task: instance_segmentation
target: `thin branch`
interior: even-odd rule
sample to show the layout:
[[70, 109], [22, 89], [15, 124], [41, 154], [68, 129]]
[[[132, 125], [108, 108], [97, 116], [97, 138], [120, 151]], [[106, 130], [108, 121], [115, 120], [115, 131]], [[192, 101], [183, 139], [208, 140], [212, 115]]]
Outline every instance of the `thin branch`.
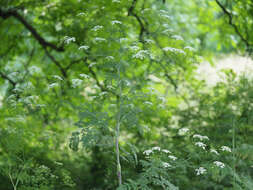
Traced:
[[100, 83], [98, 78], [95, 72], [92, 68], [87, 62], [87, 58], [88, 59], [86, 56], [83, 60], [86, 66], [88, 67], [89, 71], [91, 74], [93, 78], [96, 82], [97, 86], [99, 87], [101, 91], [106, 92], [108, 92], [114, 95], [118, 98], [119, 98], [119, 95], [115, 92], [107, 88], [102, 84]]
[[128, 10], [128, 16], [134, 16], [139, 24], [140, 26], [139, 40], [142, 42], [144, 41], [143, 38], [144, 33], [148, 33], [148, 32], [145, 28], [144, 24], [141, 19], [134, 11], [135, 5], [136, 7], [137, 0], [133, 0], [133, 1], [129, 9]]
[[71, 61], [71, 62], [66, 68], [65, 66], [65, 71], [67, 71], [74, 65], [78, 63], [84, 59], [82, 58], [80, 59], [79, 59]]
[[236, 33], [246, 45], [248, 49], [249, 45], [250, 47], [251, 45], [248, 41], [241, 33], [239, 30], [239, 29], [236, 24], [233, 23], [233, 17], [231, 13], [225, 8], [226, 7], [222, 5], [220, 1], [219, 3], [219, 0], [215, 0], [218, 5], [222, 10], [228, 17], [229, 19], [229, 23], [234, 29]]
[[2, 17], [4, 19], [8, 19], [9, 17], [13, 17], [15, 18], [23, 24], [31, 33], [34, 37], [44, 48], [49, 47], [57, 51], [62, 52], [64, 51], [64, 48], [62, 47], [58, 47], [54, 44], [46, 41], [37, 31], [32, 25], [28, 23], [22, 15], [18, 13], [18, 11], [14, 9], [5, 10], [1, 8], [0, 9], [0, 17]]
[[10, 82], [13, 86], [14, 87], [15, 87], [17, 83], [10, 78], [6, 75], [0, 71], [0, 76], [4, 79]]
[[44, 49], [46, 54], [50, 59], [60, 70], [64, 78], [67, 78], [68, 76], [66, 71], [61, 65], [50, 53], [45, 47]]

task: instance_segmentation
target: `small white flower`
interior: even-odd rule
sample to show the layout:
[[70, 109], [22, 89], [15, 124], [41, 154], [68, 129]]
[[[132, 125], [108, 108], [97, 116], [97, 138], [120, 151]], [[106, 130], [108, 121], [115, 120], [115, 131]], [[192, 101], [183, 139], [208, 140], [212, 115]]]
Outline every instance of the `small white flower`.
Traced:
[[175, 48], [170, 47], [166, 47], [162, 49], [167, 52], [168, 51], [175, 53], [184, 54], [185, 55], [186, 54], [183, 50]]
[[59, 86], [59, 84], [57, 83], [53, 83], [48, 86], [49, 89]]
[[195, 145], [205, 150], [206, 146], [207, 145], [201, 142], [196, 142]]
[[210, 151], [211, 153], [215, 153], [216, 155], [220, 155], [219, 154], [215, 149], [211, 149]]
[[222, 151], [233, 152], [230, 150], [232, 149], [227, 146], [222, 146], [221, 149]]
[[179, 35], [173, 35], [172, 38], [176, 40], [183, 41], [183, 38]]
[[79, 50], [84, 49], [85, 50], [89, 49], [89, 46], [83, 45], [84, 46], [80, 46], [79, 49]]
[[104, 59], [110, 60], [114, 60], [114, 57], [112, 56], [108, 56]]
[[146, 150], [142, 153], [148, 156], [152, 153], [154, 152], [151, 150]]
[[142, 50], [138, 51], [134, 56], [133, 54], [133, 58], [139, 59], [143, 60], [146, 56], [147, 55], [149, 55], [149, 51], [145, 50]]
[[172, 166], [170, 164], [166, 162], [162, 162], [163, 167], [167, 168], [170, 167]]
[[165, 28], [169, 28], [169, 24], [163, 24], [161, 25]]
[[100, 42], [106, 42], [106, 39], [98, 37], [97, 37], [95, 38], [94, 39], [95, 43]]
[[219, 161], [215, 161], [213, 162], [217, 167], [224, 168], [225, 166], [225, 164]]
[[114, 87], [110, 85], [109, 86], [108, 84], [107, 89], [112, 90], [114, 89]]
[[178, 158], [172, 155], [169, 155], [168, 158], [172, 159], [174, 161]]
[[166, 18], [167, 19], [171, 19], [171, 16], [166, 13], [168, 12], [163, 12], [159, 15], [162, 17]]
[[80, 78], [81, 77], [86, 79], [89, 78], [89, 75], [84, 74], [80, 74]]
[[189, 46], [185, 46], [187, 47], [184, 47], [184, 49], [191, 51], [195, 51], [195, 49]]
[[113, 20], [112, 23], [112, 25], [117, 24], [123, 24], [121, 22], [117, 20]]
[[199, 175], [205, 174], [207, 170], [203, 167], [198, 167], [200, 168], [195, 169], [197, 177]]
[[138, 46], [130, 46], [130, 49], [134, 51], [136, 51], [140, 49]]
[[162, 149], [161, 151], [165, 153], [170, 153], [172, 152], [166, 149]]
[[156, 150], [159, 151], [161, 150], [160, 147], [154, 147], [153, 146], [152, 151]]
[[164, 10], [160, 10], [158, 11], [162, 14], [167, 14], [168, 12]]
[[85, 16], [87, 14], [82, 12], [78, 14], [76, 15], [78, 16]]
[[98, 95], [103, 96], [107, 94], [109, 93], [107, 92], [102, 92]]
[[150, 39], [145, 39], [144, 42], [148, 44], [150, 44], [154, 43], [154, 41]]
[[39, 67], [35, 66], [32, 66], [28, 68], [31, 73], [33, 74], [38, 73], [42, 73], [41, 69]]
[[78, 79], [72, 79], [72, 87], [75, 88], [81, 85], [82, 84], [82, 80]]
[[125, 41], [129, 41], [128, 40], [127, 38], [121, 38], [119, 39], [120, 43], [121, 43]]
[[142, 10], [141, 13], [144, 14], [146, 12], [150, 11], [152, 9], [148, 8], [146, 8]]
[[55, 26], [56, 31], [58, 31], [62, 30], [62, 25], [59, 21]]
[[57, 79], [62, 81], [63, 80], [60, 76], [56, 75], [54, 75], [53, 78]]
[[89, 64], [88, 68], [89, 66], [89, 68], [97, 64], [95, 63], [97, 62], [91, 62], [93, 63]]
[[64, 41], [67, 45], [68, 44], [72, 42], [75, 42], [75, 37], [71, 37], [66, 36], [64, 37]]
[[94, 27], [90, 30], [95, 31], [97, 31], [102, 29], [103, 27], [104, 26], [98, 25]]
[[200, 134], [195, 134], [194, 136], [193, 134], [193, 138], [197, 138], [202, 141], [203, 140], [208, 140], [210, 139], [206, 136], [198, 135]]
[[146, 101], [145, 100], [144, 104], [152, 105], [152, 102]]
[[189, 131], [189, 128], [183, 128], [179, 129], [179, 135], [183, 135]]
[[113, 3], [120, 3], [120, 0], [112, 0]]

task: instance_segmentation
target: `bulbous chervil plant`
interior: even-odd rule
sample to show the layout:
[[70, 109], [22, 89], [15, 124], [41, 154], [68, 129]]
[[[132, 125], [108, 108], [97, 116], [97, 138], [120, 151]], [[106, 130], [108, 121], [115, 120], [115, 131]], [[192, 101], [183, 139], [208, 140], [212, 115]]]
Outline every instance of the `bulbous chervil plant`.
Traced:
[[196, 71], [198, 66], [208, 61], [215, 65], [214, 60], [221, 55], [243, 53], [248, 56], [252, 56], [252, 11], [253, 5], [251, 1], [202, 0], [108, 0], [104, 1], [98, 0], [1, 0], [0, 6], [0, 189], [9, 190], [107, 190], [114, 189], [123, 190], [138, 189], [198, 190], [253, 189], [252, 176], [253, 158], [252, 135], [252, 79], [246, 75], [239, 75], [232, 70], [223, 70], [225, 80], [210, 86], [200, 80]]

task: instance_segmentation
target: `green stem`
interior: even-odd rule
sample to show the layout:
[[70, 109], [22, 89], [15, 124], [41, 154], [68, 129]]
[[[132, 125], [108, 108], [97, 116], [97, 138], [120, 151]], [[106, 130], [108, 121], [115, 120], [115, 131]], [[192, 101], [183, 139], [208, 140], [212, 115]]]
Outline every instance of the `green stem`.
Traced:
[[236, 181], [235, 176], [236, 178], [235, 174], [236, 170], [235, 169], [235, 132], [234, 117], [232, 120], [233, 135], [232, 143], [232, 147], [233, 161], [233, 176], [234, 190], [235, 188], [235, 183]]
[[118, 111], [117, 117], [116, 130], [116, 140], [115, 144], [116, 150], [117, 168], [117, 174], [119, 186], [122, 184], [122, 177], [120, 161], [119, 143], [120, 130], [120, 126], [121, 110], [121, 99], [122, 89], [120, 79], [120, 70], [118, 70], [119, 80], [119, 88], [120, 92], [118, 98], [117, 97]]

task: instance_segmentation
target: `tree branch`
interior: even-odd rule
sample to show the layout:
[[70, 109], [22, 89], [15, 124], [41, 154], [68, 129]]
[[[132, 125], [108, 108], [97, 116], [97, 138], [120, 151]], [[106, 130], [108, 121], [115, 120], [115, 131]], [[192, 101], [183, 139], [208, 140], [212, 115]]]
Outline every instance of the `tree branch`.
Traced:
[[226, 7], [222, 5], [220, 1], [219, 3], [219, 0], [215, 0], [218, 5], [222, 10], [228, 17], [229, 19], [229, 23], [234, 29], [236, 33], [245, 44], [246, 44], [247, 48], [250, 46], [251, 46], [251, 45], [246, 38], [242, 35], [237, 26], [237, 24], [236, 26], [233, 22], [233, 17], [231, 13], [225, 8]]
[[144, 24], [141, 19], [134, 11], [135, 5], [136, 7], [137, 0], [133, 0], [133, 1], [129, 9], [128, 10], [128, 16], [134, 16], [139, 24], [140, 26], [139, 40], [142, 42], [144, 42], [143, 36], [145, 32], [148, 33], [148, 32], [145, 28]]
[[60, 63], [50, 54], [48, 50], [44, 47], [45, 52], [46, 54], [50, 59], [60, 70], [64, 78], [67, 78], [68, 77], [67, 74], [66, 70], [62, 67]]
[[32, 25], [27, 22], [23, 16], [18, 13], [18, 11], [13, 9], [5, 10], [1, 8], [0, 9], [0, 17], [2, 17], [4, 19], [8, 19], [9, 17], [13, 17], [15, 18], [25, 26], [31, 33], [34, 37], [39, 43], [39, 44], [43, 46], [44, 48], [49, 47], [55, 50], [60, 52], [64, 51], [64, 48], [62, 47], [58, 47], [54, 44], [46, 41], [37, 31]]
[[10, 78], [6, 75], [0, 71], [0, 76], [4, 79], [5, 79], [10, 82], [13, 86], [14, 87], [15, 87], [17, 83]]

